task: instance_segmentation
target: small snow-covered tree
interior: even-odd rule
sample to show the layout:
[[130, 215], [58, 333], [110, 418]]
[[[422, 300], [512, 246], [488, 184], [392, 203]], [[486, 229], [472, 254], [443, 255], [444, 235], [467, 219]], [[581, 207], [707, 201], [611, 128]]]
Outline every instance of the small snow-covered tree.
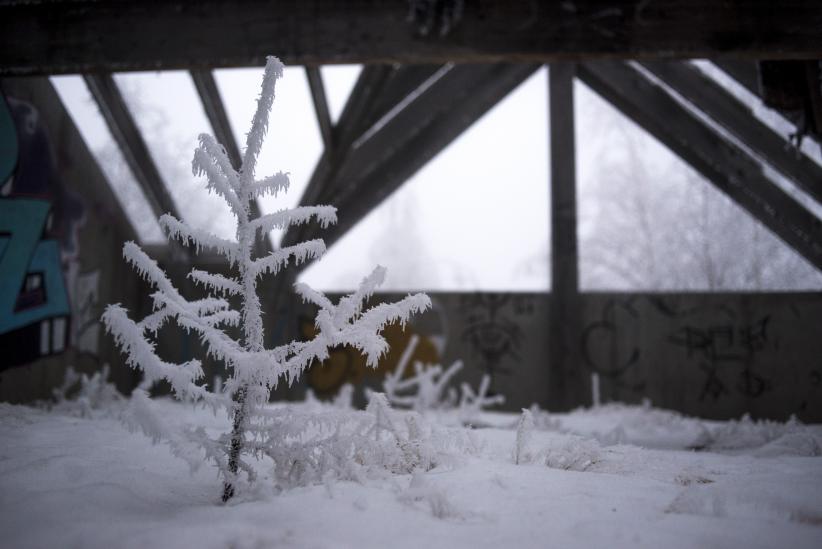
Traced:
[[[229, 276], [192, 269], [188, 277], [208, 291], [207, 297], [189, 300], [178, 291], [160, 267], [133, 242], [124, 244], [123, 256], [153, 287], [153, 312], [136, 323], [119, 304], [108, 306], [103, 316], [104, 324], [125, 354], [127, 365], [142, 370], [147, 381], [166, 380], [177, 399], [198, 402], [226, 411], [232, 419], [232, 431], [213, 440], [201, 429], [190, 432], [187, 441], [198, 445], [217, 466], [224, 480], [223, 502], [232, 497], [241, 470], [253, 481], [254, 469], [242, 458], [247, 451], [260, 455], [260, 448], [271, 450], [280, 431], [265, 429], [265, 405], [281, 379], [291, 384], [312, 361], [327, 359], [329, 348], [349, 344], [365, 354], [367, 365], [374, 367], [389, 345], [379, 333], [388, 322], [406, 322], [411, 314], [430, 307], [430, 299], [424, 294], [411, 295], [393, 304], [384, 303], [364, 311], [364, 303], [384, 280], [385, 270], [379, 266], [363, 280], [356, 291], [334, 303], [324, 295], [301, 283], [294, 287], [303, 300], [319, 306], [315, 321], [319, 333], [309, 341], [295, 341], [270, 349], [265, 349], [262, 304], [256, 290], [260, 276], [276, 274], [291, 262], [299, 263], [321, 256], [326, 248], [321, 238], [274, 250], [264, 257], [255, 257], [255, 242], [272, 231], [316, 220], [324, 227], [336, 222], [336, 209], [329, 206], [308, 206], [282, 210], [253, 218], [250, 205], [259, 197], [287, 191], [289, 176], [283, 172], [256, 180], [255, 169], [267, 128], [277, 80], [284, 68], [277, 58], [268, 57], [261, 92], [246, 143], [241, 168], [234, 170], [223, 147], [210, 135], [201, 134], [192, 163], [194, 174], [207, 176], [207, 189], [223, 198], [237, 219], [236, 236], [233, 240], [220, 238], [166, 214], [159, 219], [161, 227], [173, 238], [197, 249], [211, 248], [226, 259], [236, 276]], [[224, 363], [229, 374], [220, 393], [210, 392], [204, 382], [201, 362], [195, 359], [177, 365], [158, 357], [154, 341], [161, 326], [173, 321], [183, 329], [197, 333], [211, 357]], [[156, 436], [157, 424], [149, 420], [146, 431]], [[233, 338], [230, 328], [240, 328], [241, 338]], [[138, 400], [145, 405], [145, 393]]]

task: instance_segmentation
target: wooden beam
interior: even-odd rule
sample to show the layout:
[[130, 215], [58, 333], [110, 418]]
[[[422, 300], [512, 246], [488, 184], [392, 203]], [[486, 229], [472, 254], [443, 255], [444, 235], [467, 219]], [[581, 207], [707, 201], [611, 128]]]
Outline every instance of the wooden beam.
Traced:
[[238, 169], [241, 164], [241, 154], [235, 138], [215, 80], [210, 70], [191, 70], [190, 74], [201, 101], [203, 108], [218, 142], [222, 144], [234, 168]]
[[[812, 132], [806, 133], [800, 132], [798, 126], [802, 126], [800, 115], [802, 109], [798, 107], [797, 112], [784, 111], [767, 104], [763, 87], [761, 73], [763, 64], [761, 62], [726, 60], [715, 60], [714, 64], [762, 102], [764, 106], [780, 116], [806, 137], [820, 143], [820, 136]], [[803, 101], [798, 95], [796, 100]], [[767, 67], [773, 63], [765, 63]], [[808, 115], [813, 115], [809, 110]], [[818, 104], [814, 101], [813, 105]]]
[[551, 171], [551, 209], [552, 239], [551, 255], [552, 293], [564, 295], [572, 295], [578, 292], [577, 238], [576, 231], [576, 201], [575, 138], [573, 88], [573, 80], [576, 69], [574, 65], [569, 63], [550, 64], [549, 83], [550, 149]]
[[[428, 65], [406, 66], [392, 66], [378, 65], [364, 67], [350, 94], [345, 106], [334, 129], [333, 148], [324, 150], [300, 201], [300, 206], [333, 203], [338, 187], [344, 182], [338, 175], [349, 154], [353, 143], [416, 90], [441, 67]], [[286, 290], [306, 265], [285, 270], [272, 286], [275, 310], [279, 310], [290, 297]], [[290, 228], [283, 236], [283, 244], [287, 245], [312, 238], [325, 237], [325, 234], [316, 234], [312, 225], [302, 225]]]
[[748, 61], [730, 60], [718, 60], [714, 61], [715, 65], [745, 88], [752, 94], [758, 97], [761, 96], [759, 81], [758, 67], [756, 61], [746, 60]]
[[419, 88], [442, 68], [442, 64], [430, 64], [426, 65], [411, 65], [393, 66], [391, 71], [387, 75], [380, 91], [373, 99], [371, 107], [365, 112], [358, 122], [357, 127], [357, 138], [374, 126], [390, 112], [398, 107], [410, 96], [416, 93]]
[[425, 26], [408, 19], [408, 2], [375, 0], [250, 0], [240, 3], [235, 0], [61, 0], [28, 2], [3, 2], [0, 7], [0, 75], [76, 73], [107, 71], [209, 68], [235, 66], [262, 66], [266, 55], [275, 54], [288, 64], [368, 63], [531, 62], [600, 58], [817, 58], [822, 56], [822, 11], [815, 0], [732, 0], [721, 2], [710, 0], [579, 0], [572, 2], [535, 2], [531, 0], [478, 0], [463, 3], [458, 16], [448, 21], [443, 17], [443, 2], [422, 3]]
[[720, 190], [767, 227], [818, 269], [822, 270], [822, 222], [810, 212], [778, 187], [762, 173], [760, 165], [743, 150], [726, 140], [680, 104], [658, 85], [650, 81], [635, 69], [622, 62], [582, 63], [578, 69], [578, 76], [590, 87], [687, 162]]
[[462, 65], [442, 67], [440, 75], [431, 78], [435, 81], [425, 84], [404, 107], [381, 122], [351, 152], [335, 177], [341, 182], [330, 202], [338, 208], [338, 224], [322, 232], [315, 226], [308, 224], [299, 239], [283, 241], [290, 244], [303, 239], [322, 238], [330, 246], [471, 125], [532, 74], [539, 67], [534, 65], [505, 65]]
[[[347, 158], [352, 144], [390, 111], [396, 107], [437, 71], [442, 66], [430, 65], [418, 65], [414, 66], [368, 66], [363, 69], [350, 95], [335, 127], [334, 146], [324, 151], [301, 198], [300, 205], [323, 204], [332, 201], [339, 183], [338, 171]], [[291, 234], [283, 241], [301, 241], [306, 226], [291, 228]]]
[[168, 212], [180, 219], [179, 214], [142, 136], [111, 74], [84, 74], [84, 79], [125, 159], [137, 181], [141, 186], [157, 218]]
[[331, 119], [322, 78], [319, 67], [305, 67], [306, 75], [318, 124], [325, 148], [329, 149], [333, 148], [333, 126]]
[[367, 117], [382, 89], [386, 80], [393, 69], [387, 66], [370, 66], [363, 69], [349, 96], [335, 129], [334, 148], [324, 150], [300, 200], [300, 205], [312, 205], [320, 203], [320, 196], [327, 192], [330, 179], [344, 157], [350, 145], [363, 130], [363, 121]]
[[795, 151], [785, 138], [760, 121], [749, 107], [738, 100], [715, 81], [701, 73], [697, 68], [687, 63], [675, 62], [645, 62], [641, 64], [663, 82], [707, 115], [773, 167], [789, 178], [816, 200], [822, 203], [822, 168], [805, 155]]
[[550, 384], [548, 389], [550, 409], [564, 410], [589, 403], [588, 382], [580, 368], [577, 349], [579, 338], [579, 298], [576, 201], [575, 137], [573, 83], [576, 67], [571, 63], [554, 63], [549, 66], [549, 102], [551, 187], [551, 283], [549, 369]]

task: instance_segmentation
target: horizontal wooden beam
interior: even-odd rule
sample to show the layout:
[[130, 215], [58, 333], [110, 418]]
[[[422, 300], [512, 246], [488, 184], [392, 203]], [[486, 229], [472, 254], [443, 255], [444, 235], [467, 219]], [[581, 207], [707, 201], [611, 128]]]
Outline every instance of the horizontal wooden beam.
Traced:
[[759, 77], [757, 63], [754, 61], [720, 60], [715, 62], [717, 66], [753, 95], [760, 97]]
[[575, 0], [571, 2], [536, 2], [532, 0], [476, 0], [456, 6], [457, 0], [418, 3], [416, 18], [409, 18], [409, 2], [376, 0], [164, 0], [56, 0], [0, 3], [0, 74], [13, 75], [72, 73], [103, 71], [182, 69], [264, 65], [265, 55], [276, 54], [287, 64], [371, 63], [530, 62], [600, 58], [822, 58], [822, 11], [815, 0], [725, 0]]
[[697, 68], [687, 63], [664, 62], [646, 62], [642, 65], [668, 86], [694, 105], [774, 168], [792, 180], [802, 189], [816, 200], [822, 203], [822, 168], [805, 155], [795, 150], [787, 140], [787, 136], [780, 135], [758, 119], [750, 107], [742, 103], [715, 81], [701, 73]]
[[646, 78], [636, 69], [623, 62], [588, 62], [578, 66], [578, 76], [587, 85], [688, 163], [716, 187], [762, 223], [818, 269], [822, 270], [822, 221], [777, 186], [762, 173], [761, 166], [743, 150], [725, 139], [677, 101], [660, 86]]

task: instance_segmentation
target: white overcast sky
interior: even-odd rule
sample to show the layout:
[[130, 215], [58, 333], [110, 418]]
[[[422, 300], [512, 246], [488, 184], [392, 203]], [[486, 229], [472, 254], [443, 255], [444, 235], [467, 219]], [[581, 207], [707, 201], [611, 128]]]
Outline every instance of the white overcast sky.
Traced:
[[[351, 288], [378, 263], [389, 268], [385, 289], [480, 290], [548, 291], [549, 287], [549, 208], [547, 72], [543, 67], [516, 89], [329, 249], [325, 257], [304, 271], [303, 280], [323, 290]], [[212, 133], [189, 75], [182, 71], [119, 74], [115, 76], [182, 216], [191, 223], [228, 237], [233, 233], [233, 218], [221, 200], [204, 192], [204, 182], [193, 177], [188, 167], [199, 133]], [[292, 190], [284, 197], [265, 199], [263, 212], [297, 204], [323, 147], [303, 67], [289, 67], [279, 82], [268, 135], [257, 169], [260, 176], [281, 170], [291, 172]], [[577, 166], [580, 207], [579, 234], [582, 241], [597, 210], [587, 189], [598, 162], [604, 155], [621, 154], [609, 147], [607, 129], [622, 125], [633, 133], [640, 131], [581, 84], [575, 85], [577, 128]], [[51, 78], [92, 150], [118, 155], [109, 133], [79, 75]], [[254, 111], [262, 69], [227, 69], [214, 72], [237, 141], [243, 147], [245, 133]], [[146, 242], [162, 238], [138, 189], [120, 159], [120, 169], [112, 171], [117, 162], [103, 163]], [[338, 117], [361, 68], [355, 66], [322, 67], [322, 73], [334, 121]], [[651, 171], [682, 163], [649, 136], [643, 140], [643, 160]]]

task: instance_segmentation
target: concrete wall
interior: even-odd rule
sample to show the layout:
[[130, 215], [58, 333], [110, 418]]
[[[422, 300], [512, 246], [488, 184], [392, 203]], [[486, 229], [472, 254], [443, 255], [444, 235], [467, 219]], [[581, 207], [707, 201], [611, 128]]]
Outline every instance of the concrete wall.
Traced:
[[[586, 382], [597, 372], [602, 401], [640, 402], [647, 397], [654, 405], [708, 418], [737, 418], [746, 412], [755, 417], [786, 419], [791, 413], [806, 421], [822, 422], [822, 293], [734, 294], [584, 294], [580, 297], [582, 325], [578, 338], [578, 365]], [[549, 294], [445, 294], [433, 293], [434, 310], [412, 322], [409, 331], [421, 334], [425, 343], [414, 358], [424, 362], [441, 362], [447, 365], [459, 358], [466, 364], [457, 381], [467, 381], [476, 386], [483, 373], [492, 375], [492, 389], [507, 396], [506, 409], [517, 410], [534, 402], [553, 410], [556, 404], [547, 400], [553, 374], [549, 346]], [[322, 394], [332, 394], [342, 382], [364, 383], [377, 387], [384, 372], [393, 368], [408, 340], [407, 334], [391, 334], [392, 349], [378, 371], [368, 371], [353, 350], [339, 351], [326, 365], [308, 373], [307, 383]], [[575, 405], [591, 405], [590, 398]], [[302, 322], [310, 322], [308, 310]]]
[[797, 294], [724, 294], [588, 295], [583, 299], [585, 327], [580, 339], [584, 368], [600, 373], [602, 394], [605, 399], [635, 402], [645, 396], [655, 404], [698, 416], [714, 418], [732, 418], [748, 412], [755, 417], [786, 419], [792, 413], [807, 421], [822, 422], [822, 293]]

